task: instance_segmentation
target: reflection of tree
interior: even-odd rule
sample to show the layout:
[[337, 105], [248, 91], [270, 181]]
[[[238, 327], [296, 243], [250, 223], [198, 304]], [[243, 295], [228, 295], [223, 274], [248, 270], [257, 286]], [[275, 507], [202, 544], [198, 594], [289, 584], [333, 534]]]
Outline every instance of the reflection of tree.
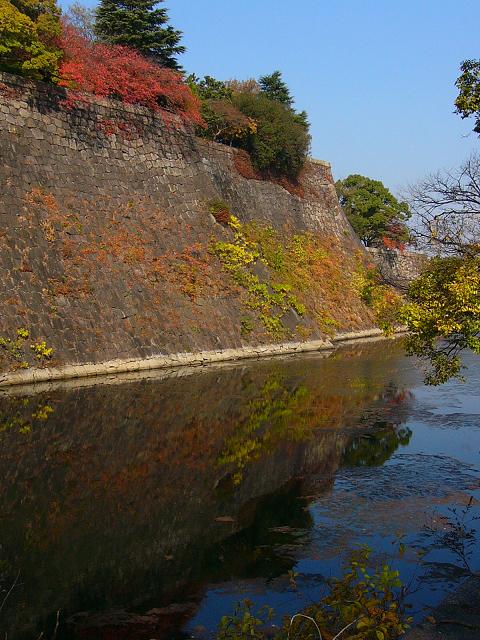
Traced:
[[[323, 483], [334, 474], [351, 429], [368, 433], [380, 414], [388, 425], [399, 412], [395, 391], [385, 391], [385, 380], [395, 379], [397, 354], [368, 346], [363, 358], [349, 352], [332, 359], [300, 358], [285, 362], [273, 361], [185, 378], [135, 382], [122, 386], [83, 388], [34, 397], [23, 407], [23, 399], [0, 397], [0, 411], [4, 423], [24, 417], [33, 427], [27, 436], [11, 426], [0, 434], [2, 479], [0, 533], [2, 551], [11, 563], [6, 584], [10, 585], [20, 568], [22, 583], [2, 611], [9, 638], [17, 638], [20, 613], [28, 637], [38, 637], [37, 622], [51, 616], [54, 625], [59, 608], [66, 616], [81, 610], [105, 610], [114, 606], [144, 610], [170, 603], [191, 584], [194, 592], [215, 577], [284, 574], [290, 567], [274, 545], [301, 544], [298, 531], [309, 529], [303, 502], [281, 489], [300, 476]], [[243, 473], [243, 483], [232, 488], [231, 476]], [[41, 419], [46, 405], [56, 407], [44, 423]], [[230, 516], [233, 523], [217, 522], [217, 516]], [[310, 492], [320, 492], [317, 484]]]
[[[408, 430], [397, 429], [395, 425], [402, 421], [412, 395], [408, 390], [400, 389], [393, 383], [389, 383], [382, 388], [371, 376], [358, 376], [350, 382], [349, 396], [331, 392], [314, 393], [303, 384], [292, 389], [282, 377], [281, 372], [275, 371], [267, 379], [259, 392], [247, 405], [247, 413], [239, 420], [234, 433], [227, 438], [217, 459], [218, 466], [233, 470], [230, 478], [236, 486], [242, 481], [244, 471], [249, 464], [271, 454], [280, 443], [305, 441], [314, 434], [315, 429], [322, 427], [332, 428], [344, 425], [351, 408], [369, 401], [373, 403], [357, 421], [371, 433], [353, 441], [349, 446], [350, 455], [354, 456], [354, 451], [359, 451], [358, 464], [379, 465], [389, 458], [400, 444], [407, 444], [411, 434]], [[366, 462], [360, 462], [364, 455]]]
[[412, 433], [408, 427], [402, 425], [405, 420], [412, 396], [410, 391], [403, 389], [398, 389], [394, 383], [388, 383], [382, 393], [378, 395], [377, 401], [361, 418], [360, 423], [368, 428], [367, 432], [353, 438], [345, 449], [342, 460], [343, 466], [351, 467], [362, 466], [380, 466], [393, 455], [399, 446], [405, 446], [409, 443]]
[[380, 466], [391, 457], [400, 445], [405, 446], [409, 443], [412, 433], [408, 427], [391, 424], [381, 421], [373, 425], [371, 433], [363, 434], [353, 439], [346, 448], [344, 452], [342, 462], [343, 466], [351, 467], [366, 466]]
[[230, 579], [232, 574], [241, 579], [250, 579], [260, 576], [276, 577], [284, 574], [293, 567], [295, 561], [284, 553], [278, 553], [278, 545], [298, 544], [298, 533], [312, 529], [313, 520], [309, 511], [304, 509], [304, 504], [299, 498], [302, 486], [300, 482], [292, 481], [275, 493], [245, 505], [239, 519], [245, 518], [250, 524], [233, 535], [218, 543], [206, 551], [198, 568], [200, 578], [208, 575], [210, 580], [216, 582]]

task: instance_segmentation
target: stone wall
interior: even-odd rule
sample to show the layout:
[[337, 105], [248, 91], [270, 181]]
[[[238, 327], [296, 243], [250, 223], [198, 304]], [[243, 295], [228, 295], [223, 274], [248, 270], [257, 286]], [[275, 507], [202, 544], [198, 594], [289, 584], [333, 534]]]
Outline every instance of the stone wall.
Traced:
[[399, 289], [406, 289], [410, 283], [419, 276], [428, 259], [424, 254], [407, 251], [402, 252], [395, 250], [384, 248], [377, 248], [369, 247], [368, 251], [373, 261], [378, 268], [381, 275], [385, 282]]
[[[328, 162], [309, 161], [300, 180], [305, 197], [293, 195], [275, 183], [243, 178], [236, 169], [237, 150], [200, 139], [185, 128], [139, 108], [102, 101], [66, 108], [64, 90], [27, 82], [7, 74], [0, 74], [0, 269], [2, 278], [0, 336], [13, 338], [18, 328], [28, 328], [32, 340], [44, 340], [54, 348], [56, 364], [105, 361], [114, 358], [137, 357], [273, 342], [256, 326], [247, 340], [242, 334], [240, 319], [246, 308], [240, 291], [209, 252], [210, 238], [229, 239], [233, 233], [216, 222], [207, 207], [212, 200], [224, 200], [243, 223], [253, 220], [272, 227], [281, 235], [315, 233], [339, 248], [332, 261], [341, 263], [362, 250], [338, 203]], [[370, 312], [356, 300], [348, 307], [348, 294], [338, 291], [324, 308], [347, 306], [336, 328], [343, 330], [358, 330], [373, 326]], [[302, 317], [290, 310], [285, 317], [290, 340], [297, 338], [296, 327], [305, 327], [302, 335], [321, 340], [326, 333], [314, 317]]]

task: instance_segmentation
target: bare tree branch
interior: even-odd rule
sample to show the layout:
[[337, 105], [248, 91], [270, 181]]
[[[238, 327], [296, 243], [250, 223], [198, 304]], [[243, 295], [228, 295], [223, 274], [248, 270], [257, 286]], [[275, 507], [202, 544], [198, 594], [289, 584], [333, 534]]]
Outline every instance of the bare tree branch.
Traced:
[[480, 243], [480, 155], [474, 154], [457, 170], [438, 172], [427, 177], [408, 189], [406, 196], [413, 214], [413, 233], [417, 247], [425, 251], [439, 255], [464, 255], [478, 250]]

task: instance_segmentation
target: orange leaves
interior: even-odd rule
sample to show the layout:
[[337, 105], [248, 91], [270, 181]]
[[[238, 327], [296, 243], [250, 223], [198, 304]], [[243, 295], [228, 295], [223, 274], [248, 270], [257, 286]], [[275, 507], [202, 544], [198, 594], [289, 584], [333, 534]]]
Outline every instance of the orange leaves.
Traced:
[[254, 169], [251, 160], [250, 155], [246, 151], [240, 150], [236, 150], [234, 158], [234, 164], [236, 169], [241, 176], [247, 179], [254, 179], [261, 180], [262, 178], [259, 172]]
[[32, 206], [37, 206], [41, 205], [45, 209], [51, 212], [58, 213], [59, 211], [59, 207], [57, 202], [55, 198], [52, 194], [45, 193], [41, 188], [35, 187], [25, 194], [25, 202]]
[[[65, 210], [54, 196], [36, 188], [25, 195], [28, 214], [24, 219], [31, 228], [40, 227], [47, 242], [52, 245], [52, 252], [58, 251], [63, 268], [62, 276], [51, 279], [47, 290], [52, 299], [60, 295], [72, 298], [83, 298], [94, 293], [97, 269], [107, 270], [115, 277], [127, 277], [131, 286], [136, 283], [149, 288], [154, 304], [164, 304], [163, 296], [159, 296], [158, 292], [169, 293], [180, 292], [193, 302], [204, 293], [218, 292], [224, 285], [206, 245], [200, 242], [185, 243], [186, 237], [192, 234], [192, 228], [188, 224], [180, 228], [178, 221], [167, 224], [163, 213], [155, 209], [149, 210], [139, 201], [133, 216], [130, 204], [116, 207], [97, 228], [92, 228], [88, 216], [76, 214], [73, 202], [65, 205]], [[168, 242], [158, 254], [158, 244], [151, 241], [160, 224], [163, 224], [164, 238]], [[83, 237], [80, 241], [72, 239], [79, 236]], [[183, 241], [179, 239], [183, 233]]]
[[404, 252], [406, 247], [405, 243], [402, 242], [397, 239], [391, 238], [393, 237], [384, 236], [382, 239], [382, 243], [385, 248], [391, 250], [397, 250], [401, 252], [402, 253]]

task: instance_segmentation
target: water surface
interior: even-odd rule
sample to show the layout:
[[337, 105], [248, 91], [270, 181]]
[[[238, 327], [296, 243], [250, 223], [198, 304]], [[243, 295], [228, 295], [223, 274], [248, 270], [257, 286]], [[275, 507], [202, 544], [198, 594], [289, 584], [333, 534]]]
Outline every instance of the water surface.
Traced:
[[[223, 367], [186, 376], [163, 374], [113, 385], [60, 385], [42, 390], [14, 390], [0, 397], [0, 543], [0, 575], [4, 590], [15, 584], [0, 614], [0, 630], [12, 640], [53, 636], [64, 639], [205, 637], [237, 601], [248, 596], [257, 604], [269, 603], [281, 614], [295, 612], [320, 596], [329, 577], [339, 573], [343, 559], [358, 543], [369, 543], [378, 555], [391, 554], [398, 533], [409, 549], [398, 565], [405, 581], [416, 582], [411, 601], [417, 617], [463, 579], [465, 573], [457, 556], [441, 540], [452, 523], [471, 496], [480, 497], [480, 358], [469, 357], [465, 383], [453, 382], [438, 388], [424, 387], [421, 374], [396, 340], [351, 347], [329, 356], [313, 355]], [[479, 528], [477, 501], [468, 513], [469, 526]], [[480, 566], [478, 545], [471, 564]], [[420, 561], [416, 549], [427, 553]]]

